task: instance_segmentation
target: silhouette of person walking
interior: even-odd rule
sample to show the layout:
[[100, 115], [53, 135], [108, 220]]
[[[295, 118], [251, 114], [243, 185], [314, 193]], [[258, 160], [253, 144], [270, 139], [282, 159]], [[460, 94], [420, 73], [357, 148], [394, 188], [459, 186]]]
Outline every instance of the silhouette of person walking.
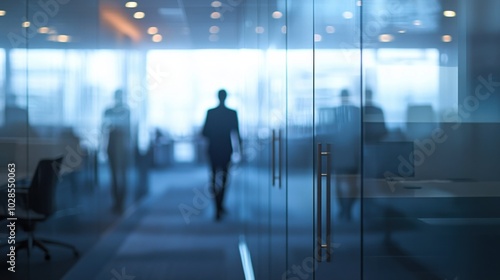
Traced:
[[114, 97], [114, 105], [111, 107], [105, 110], [103, 120], [103, 133], [107, 136], [106, 149], [110, 166], [112, 178], [111, 191], [114, 202], [113, 211], [119, 213], [123, 211], [124, 203], [126, 195], [126, 177], [129, 158], [128, 157], [130, 150], [130, 111], [124, 100], [124, 94], [122, 90], [116, 90]]
[[218, 93], [219, 105], [207, 111], [205, 122], [203, 127], [202, 134], [208, 141], [208, 154], [210, 161], [211, 172], [210, 185], [211, 190], [214, 196], [215, 208], [216, 212], [215, 219], [218, 221], [225, 212], [224, 206], [223, 206], [231, 158], [233, 152], [232, 139], [233, 135], [238, 139], [240, 152], [241, 150], [241, 137], [239, 131], [239, 127], [237, 113], [235, 110], [230, 109], [225, 106], [225, 101], [228, 93], [222, 89]]

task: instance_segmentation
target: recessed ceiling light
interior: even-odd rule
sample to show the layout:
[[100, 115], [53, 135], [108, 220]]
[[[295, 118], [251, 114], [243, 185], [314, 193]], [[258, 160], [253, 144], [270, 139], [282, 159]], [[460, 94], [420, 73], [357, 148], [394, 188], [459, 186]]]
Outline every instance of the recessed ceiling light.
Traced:
[[126, 2], [125, 7], [130, 8], [136, 8], [138, 6], [137, 2], [131, 1], [127, 2], [127, 4]]
[[222, 15], [218, 12], [212, 12], [210, 16], [212, 19], [219, 19], [221, 16]]
[[421, 26], [422, 24], [421, 20], [414, 20], [413, 23], [413, 25], [417, 26]]
[[65, 43], [70, 42], [71, 38], [70, 36], [66, 35], [58, 35], [57, 37], [57, 41], [63, 43]]
[[221, 29], [217, 26], [212, 26], [209, 28], [209, 32], [213, 34], [218, 33], [220, 30]]
[[0, 16], [5, 16], [6, 15], [6, 11], [4, 10], [0, 10]]
[[135, 19], [143, 19], [145, 17], [145, 13], [143, 12], [135, 12], [133, 16]]
[[402, 34], [406, 33], [406, 30], [402, 29], [397, 32]]
[[344, 13], [342, 14], [345, 19], [352, 19], [353, 17], [353, 13], [349, 11], [344, 11], [346, 12], [342, 12]]
[[279, 11], [275, 11], [272, 13], [272, 17], [275, 19], [278, 19], [282, 17], [284, 15]]
[[334, 26], [326, 26], [326, 27], [325, 29], [328, 34], [331, 34], [335, 32], [335, 30]]
[[322, 40], [322, 36], [319, 34], [314, 34], [314, 41], [317, 42], [321, 42]]
[[27, 28], [31, 26], [29, 25], [31, 25], [29, 21], [26, 21], [22, 23], [22, 27]]
[[442, 37], [442, 41], [446, 43], [451, 42], [452, 40], [452, 36], [450, 35], [443, 35]]
[[148, 34], [153, 35], [157, 33], [158, 33], [158, 28], [153, 26], [151, 27], [149, 27], [147, 31]]
[[443, 12], [443, 15], [446, 17], [454, 17], [456, 16], [456, 12], [451, 10], [447, 10]]
[[212, 7], [217, 8], [222, 6], [222, 3], [219, 1], [213, 1], [211, 4]]
[[260, 26], [258, 26], [255, 28], [255, 32], [259, 34], [265, 33], [263, 32], [265, 31], [264, 27]]
[[42, 34], [46, 34], [49, 33], [50, 29], [47, 27], [41, 27], [38, 29], [38, 33]]
[[379, 41], [382, 42], [387, 43], [385, 42], [390, 42], [394, 40], [394, 37], [390, 34], [381, 34], [379, 37]]
[[152, 36], [152, 41], [156, 43], [161, 42], [162, 40], [162, 35], [158, 34], [156, 34]]

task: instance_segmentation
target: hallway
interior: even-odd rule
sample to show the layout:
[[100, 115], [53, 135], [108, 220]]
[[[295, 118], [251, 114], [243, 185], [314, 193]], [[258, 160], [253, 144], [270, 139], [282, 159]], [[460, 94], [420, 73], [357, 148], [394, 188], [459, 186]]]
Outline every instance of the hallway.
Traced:
[[[206, 186], [207, 176], [206, 167], [202, 167], [175, 167], [162, 171], [154, 171], [151, 177], [152, 186], [150, 195], [135, 207], [126, 212], [122, 221], [108, 231], [96, 245], [80, 259], [78, 263], [65, 275], [64, 279], [111, 279], [126, 276], [147, 279], [244, 279], [240, 255], [238, 248], [240, 224], [237, 219], [237, 187], [232, 183], [227, 202], [228, 215], [221, 222], [215, 222], [213, 218], [212, 200], [202, 195]], [[189, 209], [183, 215], [179, 209]]]

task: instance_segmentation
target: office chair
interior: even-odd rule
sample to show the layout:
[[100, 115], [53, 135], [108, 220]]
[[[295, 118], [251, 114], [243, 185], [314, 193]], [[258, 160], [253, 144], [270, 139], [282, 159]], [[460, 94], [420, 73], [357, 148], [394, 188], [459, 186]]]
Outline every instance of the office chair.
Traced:
[[16, 189], [16, 193], [18, 197], [23, 194], [21, 204], [16, 206], [16, 213], [17, 221], [28, 235], [27, 239], [17, 243], [16, 248], [18, 250], [23, 248], [27, 249], [28, 257], [30, 257], [30, 253], [33, 246], [37, 247], [44, 251], [46, 260], [50, 260], [51, 257], [48, 249], [45, 244], [49, 244], [62, 246], [71, 249], [76, 258], [79, 254], [77, 250], [73, 245], [57, 241], [38, 238], [34, 237], [35, 228], [37, 223], [47, 220], [55, 211], [55, 199], [56, 189], [59, 179], [59, 169], [63, 161], [63, 157], [55, 159], [43, 159], [39, 161], [29, 187], [24, 189], [24, 192]]

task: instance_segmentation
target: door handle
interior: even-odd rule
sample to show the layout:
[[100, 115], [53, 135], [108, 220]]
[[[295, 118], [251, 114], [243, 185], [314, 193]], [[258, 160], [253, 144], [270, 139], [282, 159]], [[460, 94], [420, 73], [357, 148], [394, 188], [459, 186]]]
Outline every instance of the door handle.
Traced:
[[[275, 181], [278, 180], [278, 185], [280, 189], [281, 187], [281, 179], [282, 165], [281, 148], [282, 144], [281, 143], [281, 130], [279, 129], [277, 134], [276, 135], [276, 130], [273, 129], [272, 134], [272, 182], [272, 187], [276, 185]], [[275, 143], [277, 142], [278, 144], [278, 149], [277, 153], [278, 159], [278, 173], [276, 176], [276, 147]]]
[[[326, 262], [331, 262], [331, 238], [332, 234], [331, 227], [331, 144], [326, 144], [326, 150], [323, 152], [323, 145], [320, 143], [317, 148], [317, 193], [316, 214], [317, 218], [316, 223], [316, 244], [317, 262], [323, 262], [323, 250], [326, 249]], [[325, 227], [326, 237], [323, 241], [323, 181], [324, 177], [326, 182], [325, 193], [326, 208], [325, 213], [326, 223]], [[323, 160], [326, 160], [326, 170], [323, 172]]]

